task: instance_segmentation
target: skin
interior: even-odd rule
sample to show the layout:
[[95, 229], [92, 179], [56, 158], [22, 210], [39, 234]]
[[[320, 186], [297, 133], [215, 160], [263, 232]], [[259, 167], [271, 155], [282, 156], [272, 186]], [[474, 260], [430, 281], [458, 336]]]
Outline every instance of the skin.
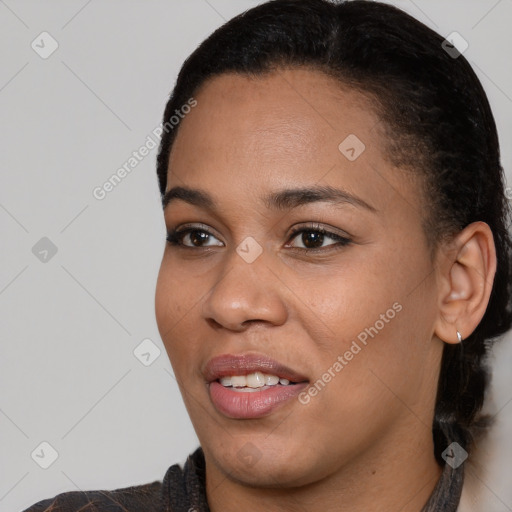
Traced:
[[[177, 185], [200, 189], [211, 195], [217, 205], [212, 211], [175, 199], [163, 211], [168, 230], [191, 223], [211, 234], [205, 243], [186, 235], [181, 242], [192, 247], [166, 246], [156, 289], [156, 313], [158, 326], [206, 460], [208, 502], [212, 511], [251, 510], [315, 510], [374, 511], [419, 511], [429, 497], [442, 471], [434, 460], [431, 427], [443, 344], [457, 342], [456, 329], [466, 338], [481, 320], [488, 302], [496, 262], [491, 232], [485, 223], [473, 223], [438, 250], [433, 260], [421, 222], [429, 204], [413, 174], [393, 167], [386, 157], [386, 140], [378, 118], [363, 95], [312, 69], [283, 69], [255, 79], [228, 74], [210, 80], [195, 94], [198, 104], [181, 123], [170, 157], [167, 190]], [[294, 398], [263, 418], [242, 420], [225, 417], [212, 404], [202, 371], [210, 359], [221, 354], [265, 354], [301, 373], [313, 384], [344, 354], [362, 331], [376, 323], [396, 302], [403, 308], [305, 405]], [[315, 202], [284, 210], [271, 209], [260, 198], [282, 189], [327, 185], [347, 191], [368, 203], [375, 211], [350, 203]], [[313, 222], [352, 241], [343, 247], [327, 235], [315, 242], [308, 234], [289, 235], [293, 227], [308, 228]], [[337, 147], [350, 134], [354, 134], [367, 146], [357, 159], [350, 162]], [[248, 236], [256, 240], [263, 252], [250, 264], [235, 251]], [[250, 464], [239, 455], [248, 451], [254, 456]], [[304, 252], [307, 242], [317, 250]]]

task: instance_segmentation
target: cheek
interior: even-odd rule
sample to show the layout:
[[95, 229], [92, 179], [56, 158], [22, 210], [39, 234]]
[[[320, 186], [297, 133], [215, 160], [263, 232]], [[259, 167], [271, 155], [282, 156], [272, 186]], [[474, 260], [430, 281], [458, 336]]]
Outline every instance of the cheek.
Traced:
[[[320, 357], [316, 369], [316, 373], [324, 373], [334, 364], [338, 357], [346, 354], [347, 366], [364, 370], [361, 374], [354, 373], [346, 384], [352, 389], [363, 385], [364, 374], [373, 369], [380, 375], [389, 375], [398, 385], [413, 376], [427, 356], [435, 303], [432, 286], [423, 276], [428, 275], [428, 266], [424, 256], [412, 255], [405, 251], [394, 251], [389, 248], [381, 253], [359, 257], [364, 251], [354, 252], [354, 257], [346, 260], [345, 265], [328, 273], [320, 281], [309, 275], [303, 281], [302, 295], [306, 307], [302, 306], [304, 318], [309, 318], [309, 337], [316, 345], [311, 347]], [[418, 286], [418, 275], [422, 275], [423, 282]]]
[[158, 325], [168, 328], [177, 325], [191, 313], [201, 297], [206, 293], [208, 285], [208, 275], [199, 267], [181, 263], [170, 253], [165, 252], [157, 279], [155, 298], [155, 309]]
[[414, 403], [428, 377], [429, 360], [431, 347], [430, 330], [433, 318], [428, 311], [428, 289], [423, 291], [417, 290], [417, 296], [410, 296], [407, 280], [398, 286], [390, 280], [389, 287], [384, 283], [365, 278], [345, 282], [347, 289], [352, 288], [349, 299], [342, 295], [338, 297], [339, 309], [336, 316], [334, 310], [321, 319], [337, 335], [331, 335], [331, 346], [322, 346], [323, 355], [316, 368], [316, 379], [320, 379], [318, 406], [326, 416], [330, 416], [333, 422], [345, 421], [349, 431], [357, 430], [358, 421], [353, 424], [347, 418], [366, 418], [369, 422], [387, 418], [399, 412], [404, 404]]
[[178, 308], [180, 304], [176, 304], [172, 280], [170, 277], [170, 273], [166, 271], [165, 265], [163, 262], [159, 272], [159, 273], [156, 285], [155, 298], [155, 313], [158, 327], [162, 338], [164, 342], [167, 334], [174, 320], [179, 314]]
[[354, 250], [354, 257], [344, 261], [343, 265], [326, 269], [321, 275], [301, 276], [300, 281], [299, 293], [303, 306], [298, 305], [305, 311], [309, 310], [314, 313], [312, 322], [316, 322], [319, 329], [324, 329], [328, 343], [333, 343], [336, 339], [345, 340], [356, 337], [360, 332], [374, 324], [402, 295], [398, 282], [383, 262], [384, 258], [376, 257], [371, 259], [359, 257]]
[[182, 359], [186, 353], [183, 349], [189, 344], [180, 343], [179, 341], [187, 338], [187, 330], [191, 334], [194, 328], [192, 318], [194, 314], [194, 307], [198, 307], [197, 287], [191, 284], [189, 279], [184, 279], [181, 273], [166, 262], [164, 257], [157, 281], [155, 295], [155, 314], [159, 332], [173, 367], [177, 359]]

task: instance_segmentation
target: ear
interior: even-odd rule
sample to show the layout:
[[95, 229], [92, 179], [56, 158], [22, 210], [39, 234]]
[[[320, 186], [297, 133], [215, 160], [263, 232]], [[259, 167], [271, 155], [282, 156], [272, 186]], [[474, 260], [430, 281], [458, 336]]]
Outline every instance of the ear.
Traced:
[[438, 267], [439, 313], [436, 320], [434, 332], [442, 340], [448, 343], [458, 343], [457, 330], [465, 340], [475, 329], [483, 317], [487, 307], [492, 289], [496, 268], [496, 252], [492, 232], [488, 224], [481, 222], [475, 222], [463, 229], [451, 242], [449, 247], [441, 248], [441, 261]]

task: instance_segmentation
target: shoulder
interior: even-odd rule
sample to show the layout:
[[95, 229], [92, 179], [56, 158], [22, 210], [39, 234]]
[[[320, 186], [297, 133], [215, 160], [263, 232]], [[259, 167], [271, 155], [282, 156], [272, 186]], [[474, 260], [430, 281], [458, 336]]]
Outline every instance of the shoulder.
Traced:
[[75, 491], [62, 493], [52, 498], [41, 501], [31, 506], [23, 512], [104, 512], [160, 512], [162, 508], [162, 483], [156, 481], [152, 483], [112, 490]]
[[178, 463], [169, 467], [162, 481], [156, 481], [147, 484], [122, 488], [114, 490], [99, 490], [66, 492], [34, 504], [22, 512], [166, 512], [174, 510], [182, 510], [186, 503], [186, 509], [203, 510], [208, 510], [205, 487], [205, 464], [203, 450], [199, 447], [193, 454], [189, 455], [183, 469]]

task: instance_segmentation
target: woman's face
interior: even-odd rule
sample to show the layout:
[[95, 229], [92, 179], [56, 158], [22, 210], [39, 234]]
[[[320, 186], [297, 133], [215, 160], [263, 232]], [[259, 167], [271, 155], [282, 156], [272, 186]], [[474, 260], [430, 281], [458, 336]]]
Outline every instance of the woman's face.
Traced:
[[384, 129], [363, 96], [315, 70], [287, 69], [255, 79], [225, 74], [205, 84], [195, 98], [198, 103], [182, 121], [170, 156], [167, 191], [173, 190], [164, 213], [168, 231], [189, 229], [165, 247], [156, 293], [156, 312], [159, 329], [208, 464], [233, 479], [252, 485], [300, 485], [316, 481], [355, 463], [370, 471], [378, 455], [410, 449], [413, 438], [431, 439], [431, 425], [442, 342], [432, 334], [437, 311], [435, 275], [422, 225], [425, 202], [413, 177], [393, 167], [385, 157]]

